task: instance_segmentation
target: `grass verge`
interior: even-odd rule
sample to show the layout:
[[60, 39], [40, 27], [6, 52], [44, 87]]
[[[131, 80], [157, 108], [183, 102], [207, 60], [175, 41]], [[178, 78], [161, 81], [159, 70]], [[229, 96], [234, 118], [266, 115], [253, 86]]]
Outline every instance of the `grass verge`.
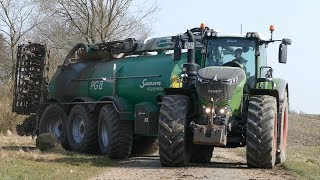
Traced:
[[86, 179], [106, 170], [111, 164], [110, 160], [105, 156], [89, 155], [65, 152], [51, 153], [45, 153], [41, 152], [34, 147], [34, 140], [26, 137], [8, 137], [0, 136], [0, 179]]
[[320, 179], [320, 161], [319, 157], [320, 153], [320, 146], [302, 146], [300, 147], [289, 147], [287, 151], [287, 159], [283, 166], [285, 169], [290, 171], [298, 175], [300, 178], [305, 179]]

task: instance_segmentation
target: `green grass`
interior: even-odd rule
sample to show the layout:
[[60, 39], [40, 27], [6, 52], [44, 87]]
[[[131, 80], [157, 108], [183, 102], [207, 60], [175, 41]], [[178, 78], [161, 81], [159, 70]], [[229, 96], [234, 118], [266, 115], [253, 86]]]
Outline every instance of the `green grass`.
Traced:
[[109, 159], [105, 156], [90, 155], [64, 152], [64, 151], [53, 153], [43, 153], [33, 147], [34, 141], [29, 138], [21, 138], [16, 137], [11, 139], [6, 137], [0, 136], [0, 179], [86, 179], [107, 170], [111, 163]]
[[303, 179], [320, 179], [320, 157], [319, 159], [320, 151], [320, 146], [303, 146], [299, 147], [289, 147], [287, 151], [287, 159], [285, 163], [283, 165], [284, 168], [294, 173]]

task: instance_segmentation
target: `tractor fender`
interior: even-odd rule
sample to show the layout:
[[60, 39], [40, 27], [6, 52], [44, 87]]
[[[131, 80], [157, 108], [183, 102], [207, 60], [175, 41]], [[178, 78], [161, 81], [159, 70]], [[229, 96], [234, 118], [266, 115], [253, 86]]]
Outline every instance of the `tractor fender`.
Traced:
[[250, 91], [250, 95], [267, 95], [275, 97], [277, 101], [277, 108], [279, 109], [280, 106], [279, 99], [280, 101], [279, 96], [279, 91], [276, 89], [251, 89]]
[[276, 79], [274, 80], [275, 82], [277, 91], [279, 92], [279, 99], [281, 103], [283, 102], [285, 98], [285, 95], [286, 89], [289, 94], [288, 89], [288, 85], [287, 81], [286, 81], [283, 79]]

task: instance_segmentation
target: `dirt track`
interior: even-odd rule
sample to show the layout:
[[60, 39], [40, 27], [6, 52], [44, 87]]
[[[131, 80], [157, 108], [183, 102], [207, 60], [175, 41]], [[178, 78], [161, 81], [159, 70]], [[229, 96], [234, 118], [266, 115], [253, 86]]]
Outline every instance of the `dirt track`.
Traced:
[[113, 167], [106, 172], [93, 178], [94, 179], [296, 179], [291, 174], [278, 167], [274, 168], [273, 170], [257, 169], [250, 169], [247, 167], [245, 158], [237, 154], [244, 154], [245, 148], [233, 149], [226, 149], [216, 148], [212, 159], [209, 164], [191, 164], [187, 167], [183, 168], [164, 168], [160, 166], [159, 155], [138, 157], [133, 157], [126, 161], [121, 161], [115, 162]]

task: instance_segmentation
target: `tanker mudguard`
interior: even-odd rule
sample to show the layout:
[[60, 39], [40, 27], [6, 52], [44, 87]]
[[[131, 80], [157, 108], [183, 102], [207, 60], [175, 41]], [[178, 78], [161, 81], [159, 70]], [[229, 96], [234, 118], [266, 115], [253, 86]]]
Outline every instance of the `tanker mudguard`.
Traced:
[[133, 112], [129, 111], [129, 112], [125, 110], [131, 110], [132, 107], [128, 107], [128, 102], [122, 98], [117, 97], [113, 96], [104, 96], [98, 101], [110, 101], [111, 104], [113, 104], [116, 110], [120, 115], [120, 119], [123, 120], [133, 120], [132, 116]]
[[[94, 102], [94, 99], [93, 99], [89, 97], [77, 97], [73, 99], [72, 102]], [[87, 105], [89, 109], [90, 113], [91, 112], [94, 110], [95, 104], [91, 103], [88, 103]]]

